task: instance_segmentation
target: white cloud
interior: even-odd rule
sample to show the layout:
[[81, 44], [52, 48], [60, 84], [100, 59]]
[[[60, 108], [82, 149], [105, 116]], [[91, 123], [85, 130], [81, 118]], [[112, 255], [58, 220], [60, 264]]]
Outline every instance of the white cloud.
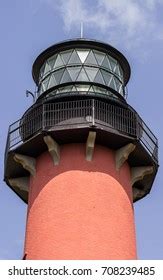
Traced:
[[119, 44], [123, 41], [123, 45], [128, 48], [135, 46], [141, 46], [145, 42], [149, 40], [155, 40], [162, 39], [162, 28], [161, 24], [158, 19], [157, 14], [159, 10], [159, 5], [163, 5], [163, 0], [136, 0], [96, 0], [92, 1], [84, 0], [42, 0], [48, 2], [55, 10], [57, 6], [57, 8], [61, 14], [64, 25], [65, 30], [70, 31], [76, 27], [79, 31], [80, 22], [84, 22], [86, 26], [86, 29], [93, 29], [98, 32], [99, 30], [100, 38], [108, 38], [108, 42], [109, 41]]
[[[82, 21], [89, 24], [93, 27], [93, 25], [102, 29], [102, 28], [106, 28], [106, 19], [102, 17], [101, 11], [98, 10], [97, 5], [98, 3], [95, 0], [96, 4], [96, 5], [92, 6], [88, 6], [87, 1], [77, 0], [66, 0], [68, 1], [61, 0], [57, 0], [58, 5], [57, 6], [61, 13], [64, 23], [65, 29], [69, 30], [74, 27], [78, 25], [79, 26]], [[50, 0], [51, 4], [54, 4], [53, 0]]]

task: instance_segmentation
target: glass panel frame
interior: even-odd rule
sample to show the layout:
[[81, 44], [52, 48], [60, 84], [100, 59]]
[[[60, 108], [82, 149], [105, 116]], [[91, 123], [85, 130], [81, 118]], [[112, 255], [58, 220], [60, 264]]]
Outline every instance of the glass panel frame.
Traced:
[[84, 64], [87, 58], [90, 51], [90, 49], [76, 49], [76, 51], [80, 59], [82, 64]]
[[109, 56], [108, 56], [111, 67], [112, 72], [115, 72], [115, 67], [117, 64], [117, 59], [116, 61], [113, 57]]
[[77, 66], [73, 67], [67, 67], [67, 71], [68, 71], [70, 76], [72, 80], [72, 81], [76, 81], [77, 77], [78, 77], [80, 72], [81, 72], [82, 67], [80, 66]]
[[88, 65], [86, 64], [90, 65], [93, 65], [98, 66], [98, 64], [94, 54], [92, 50], [91, 49], [85, 61], [84, 65]]
[[44, 69], [44, 73], [43, 76], [51, 71], [51, 68], [48, 62], [49, 61], [46, 61]]
[[76, 83], [76, 88], [79, 93], [81, 91], [88, 92], [90, 88], [90, 85], [82, 84], [83, 85], [77, 84]]
[[72, 51], [72, 49], [68, 50], [65, 51], [61, 52], [60, 51], [60, 55], [63, 61], [64, 65], [67, 65], [70, 58], [72, 54], [73, 49]]
[[68, 69], [65, 69], [60, 82], [61, 84], [64, 83], [72, 82], [72, 80], [67, 70]]
[[94, 82], [105, 85], [105, 82], [100, 71], [100, 69], [99, 69], [96, 76], [94, 80]]
[[53, 87], [57, 85], [54, 74], [53, 73], [50, 75], [50, 79], [48, 85], [48, 89]]
[[54, 69], [53, 67], [54, 70], [60, 67], [61, 67], [65, 66], [61, 58], [60, 54], [58, 54], [54, 65]]
[[76, 80], [76, 81], [80, 81], [83, 82], [81, 81], [85, 82], [89, 82], [89, 79], [87, 74], [84, 68], [83, 66]]
[[105, 53], [95, 50], [93, 50], [93, 52], [99, 66], [101, 66], [104, 59], [106, 55]]
[[74, 49], [69, 60], [67, 65], [81, 65], [81, 62], [79, 57], [75, 49]]
[[56, 83], [59, 84], [60, 84], [60, 82], [62, 78], [65, 68], [61, 68], [63, 69], [60, 69], [54, 72], [53, 73], [55, 77]]
[[52, 56], [47, 60], [49, 65], [52, 71], [54, 69], [54, 65], [56, 61], [57, 57], [57, 54], [56, 54]]
[[100, 69], [102, 75], [106, 85], [108, 85], [110, 81], [110, 79], [111, 79], [113, 75], [109, 72], [102, 69]]
[[110, 71], [112, 71], [111, 65], [107, 55], [106, 55], [101, 65], [101, 67], [102, 67]]
[[84, 66], [84, 68], [90, 81], [93, 82], [96, 76], [99, 69], [100, 68], [92, 67]]

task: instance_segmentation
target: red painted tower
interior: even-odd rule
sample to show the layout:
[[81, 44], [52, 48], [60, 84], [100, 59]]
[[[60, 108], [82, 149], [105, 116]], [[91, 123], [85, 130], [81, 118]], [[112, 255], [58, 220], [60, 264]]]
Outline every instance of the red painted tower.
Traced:
[[10, 124], [5, 156], [5, 181], [15, 193], [28, 204], [28, 210], [24, 253], [27, 259], [65, 259], [69, 260], [94, 259], [136, 259], [135, 227], [134, 223], [133, 202], [142, 198], [149, 193], [158, 168], [157, 147], [157, 140], [153, 134], [133, 108], [127, 104], [125, 97], [125, 88], [130, 76], [130, 67], [126, 59], [118, 50], [107, 44], [97, 41], [82, 39], [77, 39], [59, 43], [49, 48], [39, 55], [33, 66], [33, 77], [38, 89], [35, 102], [18, 121], [11, 125]]

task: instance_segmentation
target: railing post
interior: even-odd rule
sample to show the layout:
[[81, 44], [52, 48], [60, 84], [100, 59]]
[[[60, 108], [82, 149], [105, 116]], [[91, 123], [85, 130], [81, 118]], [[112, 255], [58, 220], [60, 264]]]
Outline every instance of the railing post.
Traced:
[[156, 153], [155, 158], [158, 163], [158, 140], [156, 140]]
[[94, 127], [95, 123], [95, 103], [93, 98], [92, 100], [92, 124]]
[[45, 118], [44, 120], [45, 116], [45, 104], [41, 105], [43, 106], [42, 109], [42, 130], [46, 129], [45, 128]]
[[137, 113], [136, 116], [136, 135], [137, 139], [140, 139], [140, 119]]
[[8, 129], [7, 142], [6, 143], [5, 152], [4, 163], [5, 168], [6, 166], [7, 155], [10, 149], [10, 129]]

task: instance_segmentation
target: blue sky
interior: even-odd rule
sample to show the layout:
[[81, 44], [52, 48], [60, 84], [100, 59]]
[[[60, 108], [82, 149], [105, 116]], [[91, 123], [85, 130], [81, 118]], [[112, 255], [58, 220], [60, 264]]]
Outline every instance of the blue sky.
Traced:
[[84, 37], [105, 41], [117, 48], [126, 56], [130, 63], [132, 72], [128, 87], [128, 103], [136, 109], [143, 119], [159, 139], [159, 151], [160, 167], [150, 195], [135, 204], [135, 217], [137, 237], [138, 255], [140, 259], [163, 259], [163, 222], [162, 218], [163, 208], [163, 188], [161, 178], [163, 162], [163, 94], [163, 19], [163, 0], [146, 0], [142, 1], [126, 0], [37, 0], [11, 0], [0, 1], [0, 51], [1, 73], [0, 77], [1, 89], [1, 110], [0, 155], [2, 163], [0, 169], [1, 174], [0, 197], [0, 259], [21, 259], [23, 254], [23, 247], [26, 217], [26, 206], [6, 185], [3, 181], [3, 159], [8, 125], [20, 118], [23, 113], [32, 103], [32, 99], [24, 97], [26, 89], [34, 91], [35, 87], [31, 74], [32, 63], [42, 50], [59, 41], [80, 36], [80, 22], [84, 21]]

